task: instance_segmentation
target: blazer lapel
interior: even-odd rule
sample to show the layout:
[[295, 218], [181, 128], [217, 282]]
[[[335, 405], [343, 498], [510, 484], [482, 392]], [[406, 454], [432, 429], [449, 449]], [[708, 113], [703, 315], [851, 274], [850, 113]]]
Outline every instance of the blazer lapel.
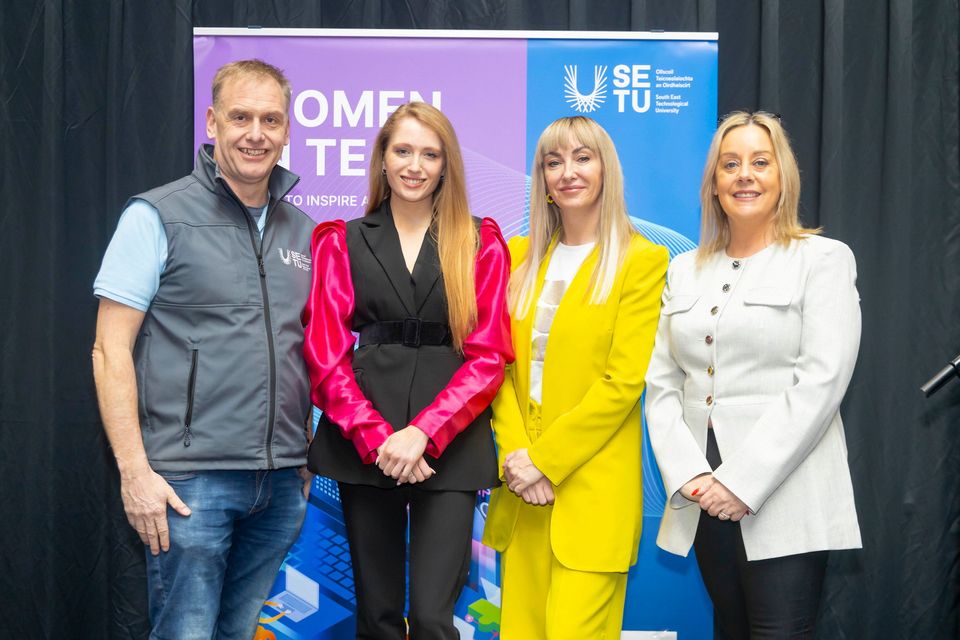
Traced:
[[365, 241], [391, 283], [408, 316], [415, 316], [414, 292], [410, 274], [407, 269], [402, 253], [399, 237], [387, 201], [376, 212], [364, 217], [360, 229]]
[[[537, 303], [541, 294], [549, 261], [558, 239], [554, 236], [539, 267], [535, 287], [529, 308], [526, 314], [522, 319], [514, 320], [512, 327], [514, 333], [515, 361], [516, 359], [515, 374], [517, 381], [518, 398], [523, 407], [529, 398], [530, 390], [530, 375], [532, 328], [535, 320]], [[515, 260], [523, 259], [519, 256], [513, 256]], [[523, 416], [526, 420], [526, 410]]]
[[418, 316], [427, 299], [439, 281], [441, 274], [441, 270], [437, 246], [431, 230], [427, 230], [413, 270], [415, 308]]
[[[561, 300], [551, 324], [550, 335], [559, 328], [570, 322], [582, 322], [583, 318], [578, 312], [587, 302], [587, 294], [591, 275], [599, 258], [599, 250], [595, 247], [583, 261]], [[524, 373], [523, 392], [529, 397], [529, 366], [531, 354], [532, 327], [536, 312], [536, 305], [541, 295], [548, 266], [558, 242], [558, 236], [554, 235], [538, 272], [535, 291], [531, 309], [519, 328], [524, 341], [524, 356], [527, 369]], [[547, 381], [553, 377], [553, 367], [549, 366], [554, 361], [549, 358], [550, 340], [548, 335], [547, 344], [547, 358], [545, 358], [542, 382], [544, 395], [547, 390]], [[517, 347], [517, 360], [520, 361], [520, 349]]]

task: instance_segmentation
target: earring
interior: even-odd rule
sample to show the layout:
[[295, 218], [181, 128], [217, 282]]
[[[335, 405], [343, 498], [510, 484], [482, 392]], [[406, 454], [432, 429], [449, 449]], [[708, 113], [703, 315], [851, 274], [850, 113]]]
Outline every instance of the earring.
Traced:
[[387, 174], [385, 167], [381, 169], [381, 172], [382, 176], [386, 176]]
[[439, 178], [439, 182], [442, 184], [445, 180], [445, 174], [441, 174]]
[[551, 195], [552, 194], [547, 193], [546, 196], [546, 200], [548, 204], [555, 204], [555, 203]]

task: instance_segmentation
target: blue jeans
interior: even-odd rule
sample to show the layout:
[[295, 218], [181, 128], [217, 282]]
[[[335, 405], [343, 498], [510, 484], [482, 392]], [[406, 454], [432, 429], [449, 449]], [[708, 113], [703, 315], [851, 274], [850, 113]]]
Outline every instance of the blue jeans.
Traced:
[[197, 640], [224, 639], [251, 640], [255, 633], [261, 608], [288, 550], [298, 536], [306, 508], [302, 480], [294, 467], [271, 471], [227, 471], [165, 472], [161, 474], [193, 512], [185, 518], [168, 508], [171, 549], [154, 556], [146, 549], [151, 631], [150, 640]]

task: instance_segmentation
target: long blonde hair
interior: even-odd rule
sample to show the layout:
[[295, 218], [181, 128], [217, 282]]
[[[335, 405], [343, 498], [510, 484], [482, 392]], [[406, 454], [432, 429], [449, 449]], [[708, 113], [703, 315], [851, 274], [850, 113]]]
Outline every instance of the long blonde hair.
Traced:
[[563, 117], [548, 125], [539, 138], [533, 159], [530, 199], [530, 224], [529, 245], [526, 256], [511, 276], [509, 291], [509, 306], [516, 319], [525, 317], [532, 305], [539, 268], [546, 255], [553, 238], [563, 228], [560, 210], [555, 203], [548, 202], [543, 166], [546, 155], [566, 145], [583, 146], [597, 154], [601, 162], [603, 183], [600, 195], [600, 216], [597, 243], [599, 259], [591, 277], [589, 303], [602, 304], [610, 294], [622, 258], [635, 231], [629, 220], [624, 197], [623, 174], [616, 149], [608, 133], [594, 120], [582, 116]]
[[433, 194], [433, 211], [430, 229], [437, 243], [447, 303], [448, 322], [451, 330], [453, 346], [458, 351], [462, 351], [463, 342], [476, 325], [477, 311], [475, 283], [475, 261], [479, 243], [479, 235], [470, 212], [466, 192], [465, 175], [460, 147], [452, 124], [437, 108], [422, 102], [412, 102], [400, 106], [386, 121], [376, 137], [371, 155], [369, 171], [369, 195], [366, 216], [376, 211], [392, 195], [386, 177], [381, 170], [388, 144], [399, 122], [404, 118], [412, 118], [434, 131], [440, 139], [444, 160], [444, 172], [440, 182]]
[[744, 126], [754, 125], [762, 128], [769, 134], [779, 173], [781, 191], [773, 223], [773, 241], [783, 245], [807, 235], [817, 235], [822, 230], [804, 228], [799, 220], [800, 178], [798, 165], [787, 135], [778, 117], [763, 111], [753, 112], [738, 111], [728, 114], [719, 124], [709, 148], [700, 190], [701, 210], [701, 233], [700, 244], [697, 250], [697, 263], [702, 264], [714, 254], [725, 249], [731, 240], [729, 222], [715, 193], [715, 177], [723, 139], [733, 129]]

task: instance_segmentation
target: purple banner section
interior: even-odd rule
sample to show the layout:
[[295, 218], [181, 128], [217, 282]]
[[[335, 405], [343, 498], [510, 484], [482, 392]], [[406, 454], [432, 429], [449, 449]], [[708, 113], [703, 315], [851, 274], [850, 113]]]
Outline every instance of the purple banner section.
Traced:
[[372, 141], [386, 117], [404, 102], [419, 100], [437, 106], [453, 121], [463, 152], [471, 206], [476, 216], [492, 216], [505, 226], [521, 217], [525, 202], [525, 167], [526, 41], [518, 39], [464, 40], [441, 38], [312, 38], [273, 36], [195, 37], [195, 144], [209, 142], [204, 126], [214, 72], [224, 64], [237, 59], [258, 58], [282, 68], [293, 86], [290, 113], [292, 138], [281, 162], [302, 179], [287, 198], [318, 221], [362, 215], [368, 181], [367, 174]]

